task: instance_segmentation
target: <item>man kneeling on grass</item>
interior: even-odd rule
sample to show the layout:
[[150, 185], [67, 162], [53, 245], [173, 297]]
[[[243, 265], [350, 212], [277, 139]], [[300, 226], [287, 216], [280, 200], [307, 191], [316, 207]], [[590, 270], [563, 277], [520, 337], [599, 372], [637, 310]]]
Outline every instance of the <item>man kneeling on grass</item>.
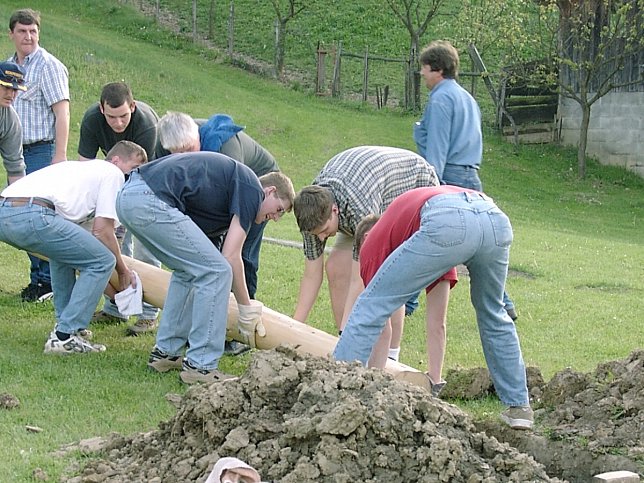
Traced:
[[128, 141], [120, 141], [107, 153], [106, 160], [78, 161], [65, 161], [48, 166], [14, 182], [0, 194], [0, 240], [20, 249], [49, 257], [54, 297], [56, 324], [45, 345], [45, 354], [68, 354], [106, 351], [104, 345], [90, 343], [87, 339], [92, 335], [86, 328], [115, 267], [119, 276], [119, 291], [127, 288], [135, 279], [123, 261], [115, 234], [117, 220], [115, 204], [116, 197], [125, 180], [124, 175], [147, 161], [147, 155], [141, 147]]
[[[509, 219], [487, 195], [468, 189], [446, 185], [438, 187], [420, 188], [406, 192], [394, 200], [367, 236], [361, 249], [360, 268], [366, 287], [355, 303], [334, 352], [336, 360], [349, 361], [357, 360], [366, 364], [389, 316], [415, 293], [432, 284], [453, 267], [465, 263], [470, 275], [470, 297], [475, 310], [484, 354], [497, 394], [508, 407], [501, 415], [502, 419], [514, 429], [530, 429], [533, 424], [533, 414], [529, 404], [525, 367], [515, 326], [504, 308], [503, 297], [509, 261], [509, 253], [513, 235]], [[386, 247], [376, 246], [384, 239], [396, 240], [391, 234], [408, 232], [406, 237]]]

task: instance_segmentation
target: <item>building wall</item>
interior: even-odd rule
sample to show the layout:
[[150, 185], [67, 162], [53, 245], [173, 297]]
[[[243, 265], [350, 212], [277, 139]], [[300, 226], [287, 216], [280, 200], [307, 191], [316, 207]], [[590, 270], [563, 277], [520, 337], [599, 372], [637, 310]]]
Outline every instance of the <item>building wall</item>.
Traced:
[[[588, 135], [587, 156], [597, 158], [601, 164], [621, 166], [644, 177], [644, 92], [611, 92], [597, 101], [591, 108], [591, 117]], [[558, 117], [560, 121], [560, 140], [563, 144], [577, 146], [579, 141], [579, 127], [581, 123], [581, 110], [578, 103], [571, 99], [561, 97]]]

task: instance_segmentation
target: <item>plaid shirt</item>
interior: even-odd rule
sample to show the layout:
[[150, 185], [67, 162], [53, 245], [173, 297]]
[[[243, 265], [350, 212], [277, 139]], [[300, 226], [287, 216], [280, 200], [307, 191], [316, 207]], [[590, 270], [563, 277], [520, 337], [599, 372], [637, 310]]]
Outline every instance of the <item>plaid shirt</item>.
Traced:
[[[361, 146], [344, 151], [335, 156], [327, 163], [312, 184], [329, 188], [333, 194], [339, 211], [338, 230], [353, 237], [358, 224], [364, 216], [371, 214], [381, 214], [398, 195], [415, 188], [440, 185], [434, 169], [422, 157], [410, 151], [391, 147], [369, 146]], [[315, 260], [323, 254], [326, 242], [309, 233], [302, 233], [306, 259]], [[354, 243], [353, 256], [357, 261], [356, 247]]]
[[[29, 144], [40, 141], [55, 141], [55, 116], [50, 106], [61, 101], [70, 99], [67, 68], [56, 58], [40, 46], [35, 52], [25, 58], [23, 66], [26, 71], [26, 79], [27, 91], [19, 93], [14, 102], [14, 106], [22, 123], [23, 133], [23, 144]], [[16, 54], [8, 60], [18, 63]]]

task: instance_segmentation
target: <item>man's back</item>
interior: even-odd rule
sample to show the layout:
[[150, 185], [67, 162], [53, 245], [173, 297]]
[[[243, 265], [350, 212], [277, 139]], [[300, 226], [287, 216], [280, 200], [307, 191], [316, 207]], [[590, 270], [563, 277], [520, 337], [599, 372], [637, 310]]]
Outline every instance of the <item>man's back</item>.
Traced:
[[57, 213], [66, 219], [75, 223], [80, 223], [96, 216], [110, 217], [116, 220], [115, 211], [115, 203], [116, 195], [124, 181], [124, 176], [121, 170], [111, 163], [101, 160], [92, 161], [67, 161], [51, 165], [28, 175], [9, 186], [2, 193], [2, 197], [37, 197], [46, 199], [55, 205]]
[[352, 235], [361, 219], [368, 214], [380, 214], [399, 195], [413, 188], [438, 185], [438, 180], [433, 169], [422, 157], [410, 151], [398, 148], [379, 146], [362, 146], [346, 150], [333, 157], [324, 167], [312, 184], [328, 187], [334, 194], [340, 213], [340, 229]]

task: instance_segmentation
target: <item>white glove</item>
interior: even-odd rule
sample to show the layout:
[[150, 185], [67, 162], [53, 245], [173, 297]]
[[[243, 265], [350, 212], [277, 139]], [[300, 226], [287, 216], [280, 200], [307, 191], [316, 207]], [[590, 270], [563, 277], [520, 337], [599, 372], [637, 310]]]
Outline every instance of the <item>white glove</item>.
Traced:
[[262, 323], [262, 311], [263, 305], [260, 301], [252, 300], [250, 305], [238, 305], [238, 309], [239, 313], [238, 318], [238, 331], [240, 336], [244, 343], [256, 349], [256, 343], [255, 334], [256, 334], [263, 338], [266, 334], [266, 330]]

